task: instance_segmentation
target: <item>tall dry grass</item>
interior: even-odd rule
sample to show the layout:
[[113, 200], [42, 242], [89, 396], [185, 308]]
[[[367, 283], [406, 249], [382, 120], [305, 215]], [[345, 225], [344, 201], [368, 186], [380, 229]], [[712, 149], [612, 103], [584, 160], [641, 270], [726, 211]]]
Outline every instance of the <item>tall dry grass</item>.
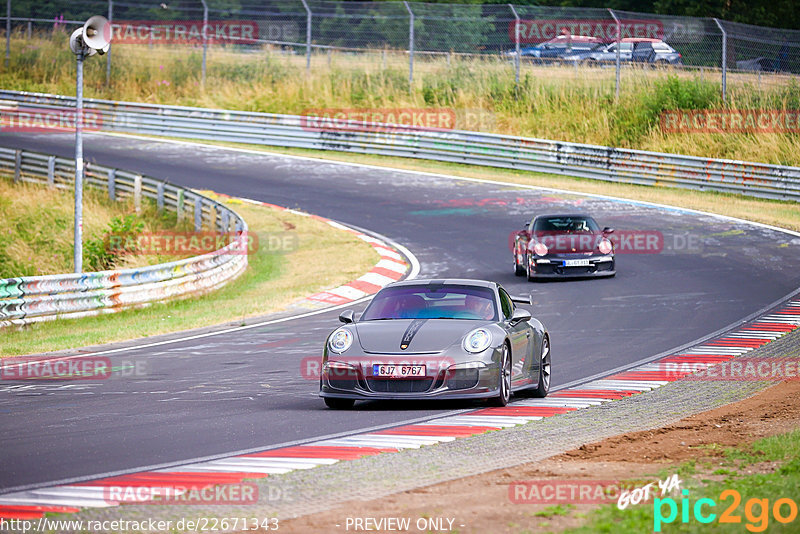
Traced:
[[[0, 278], [54, 274], [73, 272], [73, 196], [71, 192], [23, 182], [16, 184], [6, 177], [0, 177]], [[175, 215], [167, 212], [159, 214], [150, 202], [143, 203], [141, 212], [136, 214], [132, 200], [115, 202], [109, 200], [106, 193], [94, 188], [89, 188], [84, 191], [83, 214], [83, 232], [84, 242], [91, 239], [103, 239], [109, 229], [109, 225], [114, 218], [133, 215], [144, 224], [143, 232], [152, 232], [174, 228], [183, 231], [189, 230], [186, 220], [178, 224]], [[117, 268], [139, 267], [178, 259], [178, 256], [158, 255], [127, 255], [118, 262]], [[84, 262], [85, 271], [90, 269], [86, 256]]]
[[[516, 87], [511, 63], [495, 57], [482, 59], [417, 56], [414, 84], [409, 88], [406, 54], [374, 52], [370, 54], [315, 53], [310, 74], [305, 72], [305, 56], [267, 48], [243, 52], [213, 46], [209, 52], [206, 87], [200, 84], [201, 49], [197, 48], [151, 47], [144, 45], [112, 45], [112, 81], [105, 86], [105, 60], [96, 56], [86, 62], [86, 95], [99, 98], [280, 113], [299, 114], [310, 108], [453, 108], [460, 120], [456, 127], [527, 136], [668, 152], [796, 165], [800, 164], [800, 137], [796, 134], [668, 133], [661, 130], [659, 116], [663, 110], [740, 108], [800, 110], [800, 86], [795, 78], [738, 74], [730, 75], [728, 104], [721, 102], [719, 72], [657, 69], [625, 69], [622, 74], [622, 90], [619, 100], [614, 99], [614, 69], [523, 66], [520, 87]], [[11, 89], [74, 94], [74, 59], [65, 47], [67, 35], [46, 33], [30, 40], [14, 39], [10, 69], [0, 71], [0, 86]], [[478, 122], [465, 120], [479, 113]]]

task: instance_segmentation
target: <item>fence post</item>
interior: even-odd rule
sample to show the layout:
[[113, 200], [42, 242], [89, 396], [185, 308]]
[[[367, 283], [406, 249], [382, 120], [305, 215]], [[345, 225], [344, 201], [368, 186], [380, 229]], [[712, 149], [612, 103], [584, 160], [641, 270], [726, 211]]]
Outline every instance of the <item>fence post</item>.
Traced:
[[55, 183], [55, 156], [48, 156], [48, 187], [54, 187]]
[[[108, 86], [110, 82], [111, 68], [111, 51], [110, 46], [106, 54], [106, 86]], [[113, 19], [113, 0], [108, 0], [108, 19], [110, 25]]]
[[165, 185], [163, 181], [158, 181], [157, 190], [157, 210], [160, 214], [163, 210], [164, 206], [164, 197]]
[[6, 25], [6, 46], [5, 63], [5, 67], [8, 68], [10, 63], [10, 44], [11, 22], [11, 0], [7, 0]]
[[207, 49], [208, 41], [207, 37], [208, 17], [208, 8], [206, 0], [201, 0], [203, 7], [203, 24], [202, 31], [203, 49], [202, 64], [201, 85], [205, 86], [207, 63]]
[[620, 88], [620, 80], [621, 58], [620, 56], [621, 52], [621, 22], [612, 9], [607, 9], [615, 21], [616, 25], [616, 43], [615, 66], [616, 73], [615, 74], [615, 99], [619, 100]]
[[723, 26], [717, 18], [713, 18], [716, 24], [722, 33], [722, 99], [724, 103], [726, 101], [727, 69], [727, 33]]
[[107, 189], [108, 189], [109, 198], [112, 202], [116, 200], [116, 169], [110, 169], [108, 172], [108, 176], [107, 181], [108, 185]]
[[26, 35], [27, 39], [31, 39], [32, 37], [32, 22], [33, 21], [29, 20], [27, 22], [27, 30]]
[[414, 61], [414, 30], [415, 16], [407, 1], [404, 0], [404, 4], [409, 14], [409, 78], [409, 92], [412, 92]]
[[141, 210], [142, 182], [142, 176], [137, 174], [134, 178], [134, 204], [136, 213], [139, 213]]
[[311, 50], [312, 28], [312, 12], [309, 7], [306, 0], [302, 0], [303, 5], [306, 11], [307, 16], [306, 39], [306, 71], [310, 73], [311, 57]]
[[515, 83], [518, 89], [520, 78], [520, 34], [519, 36], [520, 28], [520, 18], [516, 10], [512, 4], [508, 4], [515, 18], [515, 29], [514, 33], [515, 45]]
[[221, 233], [225, 234], [229, 232], [229, 227], [230, 223], [228, 210], [223, 210], [221, 216], [221, 224], [220, 222]]
[[15, 152], [15, 159], [14, 174], [13, 183], [19, 183], [21, 176], [21, 161], [22, 151], [18, 149]]
[[202, 202], [199, 196], [194, 196], [194, 228], [195, 232], [199, 232], [202, 228]]
[[185, 198], [184, 189], [178, 189], [177, 192], [176, 206], [177, 222], [180, 223], [183, 219], [185, 215], [184, 210]]

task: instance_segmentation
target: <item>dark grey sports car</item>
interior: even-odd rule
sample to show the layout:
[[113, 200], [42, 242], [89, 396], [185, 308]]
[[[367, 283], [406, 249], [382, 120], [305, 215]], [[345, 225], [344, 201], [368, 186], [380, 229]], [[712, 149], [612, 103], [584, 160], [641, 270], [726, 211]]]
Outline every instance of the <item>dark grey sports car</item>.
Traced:
[[320, 383], [320, 394], [329, 408], [351, 408], [357, 399], [403, 399], [438, 398], [465, 399], [488, 398], [496, 405], [506, 406], [513, 391], [530, 390], [536, 397], [545, 397], [549, 391], [551, 370], [550, 339], [545, 327], [526, 310], [515, 307], [514, 301], [530, 304], [530, 298], [513, 298], [498, 284], [488, 281], [452, 279], [448, 280], [416, 280], [393, 283], [380, 290], [357, 321], [352, 311], [344, 311], [339, 318], [345, 324], [330, 334], [325, 344]]

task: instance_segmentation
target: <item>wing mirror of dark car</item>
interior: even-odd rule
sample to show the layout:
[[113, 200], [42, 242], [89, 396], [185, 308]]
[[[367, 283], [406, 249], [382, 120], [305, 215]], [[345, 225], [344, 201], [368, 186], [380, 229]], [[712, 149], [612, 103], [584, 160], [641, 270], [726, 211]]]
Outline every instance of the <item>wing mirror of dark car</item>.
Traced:
[[527, 310], [520, 308], [514, 309], [511, 319], [511, 323], [515, 324], [521, 322], [530, 320], [532, 317], [531, 313]]
[[354, 312], [351, 310], [347, 310], [342, 312], [339, 316], [340, 323], [341, 322], [345, 324], [349, 324], [354, 322]]
[[614, 232], [614, 229], [610, 227], [606, 227], [602, 229], [603, 234], [610, 234]]

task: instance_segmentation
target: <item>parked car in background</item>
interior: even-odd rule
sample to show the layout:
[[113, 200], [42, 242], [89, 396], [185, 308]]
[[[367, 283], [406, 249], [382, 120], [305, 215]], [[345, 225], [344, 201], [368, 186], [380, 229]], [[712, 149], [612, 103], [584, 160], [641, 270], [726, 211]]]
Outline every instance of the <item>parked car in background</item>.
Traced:
[[[634, 38], [625, 38], [619, 43], [620, 49], [620, 61], [624, 63], [637, 62], [657, 64], [663, 64], [678, 65], [682, 64], [682, 55], [663, 41], [656, 39]], [[616, 63], [617, 42], [594, 45], [591, 49], [577, 51], [562, 58], [565, 62], [579, 63], [587, 65]]]
[[635, 63], [649, 63], [657, 65], [682, 65], [682, 56], [674, 48], [662, 41], [657, 39], [637, 39], [633, 41], [633, 50], [631, 54], [631, 61]]
[[[575, 35], [560, 35], [560, 36], [540, 44], [533, 46], [525, 47], [520, 49], [520, 58], [536, 62], [543, 63], [560, 62], [565, 56], [587, 52], [602, 44], [602, 40], [595, 37], [591, 37]], [[506, 52], [506, 56], [514, 58], [517, 50], [513, 49]]]

